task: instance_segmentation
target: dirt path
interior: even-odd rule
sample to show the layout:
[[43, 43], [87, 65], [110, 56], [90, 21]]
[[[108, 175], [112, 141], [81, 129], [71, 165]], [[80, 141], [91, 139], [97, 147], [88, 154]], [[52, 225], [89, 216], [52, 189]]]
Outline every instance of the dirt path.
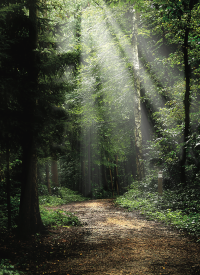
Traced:
[[[119, 207], [115, 207], [112, 200], [95, 200], [77, 203], [71, 203], [58, 208], [73, 212], [82, 222], [84, 226], [80, 228], [70, 228], [62, 229], [56, 237], [54, 235], [55, 245], [61, 245], [62, 249], [62, 257], [57, 257], [56, 269], [58, 274], [67, 274], [72, 275], [77, 274], [81, 275], [90, 274], [135, 274], [166, 274], [183, 275], [200, 274], [200, 248], [198, 244], [187, 238], [154, 221], [148, 221], [138, 215], [137, 212], [128, 212]], [[52, 234], [57, 233], [52, 231]]]
[[0, 259], [9, 259], [9, 263], [13, 265], [15, 269], [25, 272], [26, 275], [47, 274], [70, 275], [106, 275], [111, 274], [115, 275], [126, 274], [162, 274], [187, 275], [200, 274], [200, 245], [180, 234], [156, 222], [146, 220], [136, 213], [139, 212], [127, 212], [125, 209], [115, 206], [112, 200], [95, 200], [91, 201], [72, 203], [54, 208], [55, 210], [59, 208], [75, 213], [85, 226], [79, 227], [64, 227], [52, 228], [48, 234], [32, 236], [29, 240], [20, 240], [8, 231], [4, 232], [0, 232]]

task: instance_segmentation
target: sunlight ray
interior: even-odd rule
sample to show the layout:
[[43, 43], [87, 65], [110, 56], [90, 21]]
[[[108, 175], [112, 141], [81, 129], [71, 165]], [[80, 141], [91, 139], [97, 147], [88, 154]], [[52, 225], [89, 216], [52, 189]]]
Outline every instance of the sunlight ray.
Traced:
[[[83, 125], [88, 126], [83, 129], [83, 134], [86, 136], [83, 154], [85, 158], [84, 162], [87, 163], [89, 176], [88, 180], [92, 183], [93, 179], [92, 173], [91, 160], [89, 155], [93, 149], [93, 156], [96, 150], [91, 148], [92, 140], [96, 140], [98, 135], [95, 129], [101, 128], [101, 117], [98, 112], [99, 108], [95, 105], [98, 104], [100, 98], [106, 104], [102, 111], [103, 113], [106, 112], [106, 121], [102, 116], [102, 121], [112, 122], [113, 118], [117, 121], [115, 127], [112, 127], [112, 136], [116, 136], [119, 140], [119, 122], [122, 120], [128, 122], [134, 115], [134, 103], [135, 97], [134, 92], [134, 86], [132, 73], [127, 66], [127, 62], [134, 67], [133, 56], [133, 51], [130, 39], [125, 36], [115, 20], [112, 17], [112, 13], [107, 7], [103, 9], [98, 9], [91, 7], [84, 12], [82, 19], [82, 61], [84, 65], [81, 70], [82, 75], [81, 78], [82, 104], [83, 116]], [[158, 88], [152, 80], [150, 75], [140, 63], [140, 74], [146, 94], [145, 96], [150, 100], [155, 111], [159, 112], [161, 108], [165, 108], [165, 102], [159, 92]], [[144, 136], [149, 137], [146, 129], [150, 129], [152, 127], [146, 118], [147, 114], [142, 107], [143, 118], [142, 125]], [[177, 138], [177, 134], [171, 135], [166, 132], [169, 138], [175, 141]], [[176, 123], [176, 119], [171, 118], [172, 126], [175, 127]], [[96, 161], [99, 162], [99, 156], [96, 156]], [[111, 35], [111, 28], [114, 33], [114, 35]], [[163, 125], [163, 131], [165, 131], [165, 125]], [[100, 89], [96, 88], [100, 84]], [[161, 116], [165, 114], [161, 111]], [[87, 192], [91, 190], [90, 186]], [[89, 141], [90, 145], [86, 145]]]
[[[142, 63], [140, 61], [140, 69], [141, 81], [143, 78], [143, 83], [146, 93], [147, 97], [150, 99], [153, 106], [155, 110], [159, 111], [159, 108], [164, 108], [165, 106], [165, 102], [162, 97], [159, 93], [159, 89], [158, 88], [153, 82], [150, 76], [150, 73], [146, 71]], [[115, 34], [120, 45], [125, 53], [126, 57], [130, 63], [134, 66], [133, 61], [132, 47], [130, 39], [125, 35], [119, 26], [117, 22], [113, 18], [112, 13], [108, 7], [105, 7], [104, 12], [105, 10], [106, 17]], [[155, 75], [162, 86], [164, 84], [164, 80], [163, 76], [158, 73]], [[150, 62], [150, 53], [149, 55], [143, 52], [143, 58], [148, 62]], [[164, 67], [161, 62], [160, 62], [157, 68], [157, 71], [164, 71]], [[147, 42], [143, 39], [142, 40], [142, 45], [146, 50], [146, 52], [148, 48], [149, 47], [145, 46]], [[174, 127], [177, 123], [176, 119], [172, 117], [171, 119], [172, 119]], [[131, 9], [132, 14], [136, 10], [132, 9]], [[177, 103], [182, 105], [182, 102]], [[155, 71], [152, 72], [155, 73]]]

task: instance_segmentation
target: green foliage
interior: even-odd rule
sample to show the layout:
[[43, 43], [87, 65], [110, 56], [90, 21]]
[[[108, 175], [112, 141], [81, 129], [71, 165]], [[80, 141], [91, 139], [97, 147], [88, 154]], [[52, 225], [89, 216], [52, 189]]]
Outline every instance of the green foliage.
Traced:
[[[6, 193], [3, 187], [4, 186], [1, 186], [0, 191], [1, 191], [0, 200], [1, 204], [0, 205], [0, 228], [5, 229], [7, 228], [8, 219], [7, 214], [7, 206]], [[20, 195], [20, 190], [18, 190], [16, 191], [18, 192], [11, 196], [11, 224], [12, 228], [15, 228], [17, 225], [19, 211]], [[13, 186], [13, 192], [15, 188]]]
[[87, 199], [81, 195], [77, 193], [79, 192], [73, 191], [65, 187], [53, 187], [52, 190], [52, 196], [48, 195], [43, 195], [39, 196], [39, 204], [43, 206], [47, 206], [51, 207], [52, 206], [56, 206], [66, 204], [70, 202], [77, 201], [83, 201]]
[[[49, 207], [58, 206], [69, 203], [69, 202], [78, 201], [83, 201], [88, 199], [86, 198], [76, 192], [64, 187], [56, 187], [52, 188], [52, 195], [51, 197], [48, 193], [47, 187], [44, 185], [39, 185], [38, 192], [39, 190], [39, 200], [40, 206], [42, 209], [42, 217], [44, 217], [45, 223], [49, 225], [52, 223], [53, 215], [50, 210], [50, 214], [46, 213], [45, 206]], [[18, 189], [18, 193], [14, 195], [16, 196], [11, 196], [11, 214], [12, 228], [16, 228], [18, 223], [18, 219], [20, 199], [20, 192]], [[5, 190], [3, 193], [2, 190], [4, 189], [1, 189], [1, 194], [0, 198], [1, 202], [0, 209], [0, 228], [2, 229], [6, 229], [7, 227], [7, 212], [6, 195]], [[72, 225], [77, 225], [76, 217], [70, 216], [69, 214], [69, 217], [65, 219], [64, 218], [64, 222], [68, 223]], [[48, 216], [51, 221], [51, 222], [48, 223]], [[55, 223], [59, 223], [59, 221], [58, 221]], [[59, 216], [58, 219], [59, 220]]]
[[[197, 21], [197, 15], [199, 11], [198, 1], [159, 1], [143, 1], [140, 19], [139, 41], [141, 49], [141, 59], [145, 72], [141, 70], [143, 81], [143, 99], [144, 105], [148, 112], [148, 116], [151, 120], [155, 130], [154, 136], [148, 144], [146, 148], [146, 166], [149, 170], [150, 161], [154, 159], [160, 159], [156, 169], [159, 167], [164, 170], [165, 174], [170, 186], [176, 186], [180, 181], [180, 168], [184, 148], [187, 148], [186, 177], [187, 184], [192, 184], [198, 174], [199, 158], [195, 152], [194, 145], [191, 145], [194, 140], [195, 133], [200, 134], [197, 128], [198, 122], [197, 117], [199, 113], [199, 101], [196, 100], [199, 93], [199, 80], [196, 79], [199, 69], [199, 58], [197, 52], [199, 52], [199, 44], [198, 39], [200, 30]], [[184, 100], [184, 96], [186, 92], [184, 79], [186, 75], [183, 73], [185, 69], [184, 48], [186, 30], [190, 30], [187, 41], [188, 45], [188, 60], [190, 68], [190, 98]], [[185, 109], [184, 103], [191, 103], [190, 114], [191, 135], [187, 144], [183, 143], [185, 132]]]
[[11, 262], [7, 259], [2, 259], [0, 263], [0, 275], [21, 275], [26, 273], [14, 270], [14, 266], [9, 263]]
[[[183, 146], [187, 147], [186, 173], [188, 177], [188, 184], [194, 183], [198, 188], [200, 160], [198, 148], [200, 142], [199, 117], [199, 92], [200, 88], [199, 79], [200, 74], [199, 57], [200, 45], [199, 6], [196, 1], [117, 1], [85, 1], [47, 1], [38, 3], [39, 13], [38, 19], [39, 33], [36, 54], [38, 79], [34, 85], [29, 81], [32, 74], [29, 34], [30, 23], [27, 2], [15, 1], [18, 5], [3, 1], [0, 5], [0, 72], [2, 76], [0, 80], [0, 123], [1, 127], [0, 140], [0, 175], [2, 179], [3, 189], [0, 195], [0, 225], [5, 228], [6, 220], [6, 192], [5, 188], [6, 158], [5, 152], [7, 140], [9, 140], [11, 179], [11, 198], [13, 227], [18, 214], [19, 192], [14, 190], [20, 186], [21, 179], [16, 170], [21, 172], [22, 146], [29, 126], [37, 144], [37, 155], [41, 158], [55, 155], [60, 161], [59, 177], [62, 186], [78, 191], [95, 198], [109, 197], [111, 193], [109, 167], [114, 177], [116, 154], [118, 158], [119, 185], [126, 186], [135, 170], [135, 162], [133, 74], [132, 61], [132, 24], [133, 8], [140, 11], [138, 22], [138, 37], [141, 65], [140, 74], [142, 85], [142, 103], [147, 111], [147, 120], [152, 122], [152, 135], [148, 134], [143, 141], [150, 140], [145, 147], [145, 165], [149, 183], [148, 192], [154, 192], [155, 176], [158, 168], [165, 172], [165, 187], [174, 189], [180, 181], [180, 162]], [[184, 69], [183, 54], [184, 36], [186, 28], [190, 29], [188, 40], [188, 51], [191, 74], [190, 80], [191, 88], [191, 132], [187, 144], [183, 144], [184, 124], [184, 113], [183, 100], [185, 88], [183, 71]], [[48, 195], [47, 187], [39, 184], [40, 204], [48, 206], [65, 204], [71, 201], [85, 200], [80, 195], [64, 188], [52, 188], [52, 196]], [[37, 106], [30, 116], [26, 116], [32, 103], [35, 107], [35, 101]], [[138, 200], [137, 207], [143, 202]], [[188, 198], [192, 204], [192, 197]]]
[[[80, 157], [77, 151], [76, 150], [76, 145], [75, 143], [80, 141], [74, 138], [70, 143], [72, 144], [66, 144], [66, 153], [60, 160], [60, 174], [59, 172], [60, 178], [60, 184], [63, 186], [68, 188], [72, 190], [78, 190], [78, 186], [80, 179]], [[76, 136], [78, 139], [80, 138]], [[74, 135], [76, 134], [75, 132]]]
[[107, 190], [103, 189], [105, 188], [100, 188], [100, 187], [94, 184], [92, 184], [91, 193], [92, 200], [93, 199], [100, 199], [111, 198], [112, 196], [112, 190], [110, 188]]
[[116, 203], [130, 210], [139, 210], [140, 214], [144, 215], [150, 219], [156, 219], [162, 221], [175, 227], [179, 229], [185, 230], [191, 234], [200, 236], [200, 202], [199, 197], [200, 193], [196, 186], [190, 186], [190, 188], [182, 188], [181, 185], [177, 186], [176, 190], [164, 190], [163, 196], [159, 196], [157, 190], [157, 182], [156, 184], [151, 180], [147, 179], [142, 182], [134, 183], [130, 186], [130, 190], [126, 192], [123, 196], [117, 198]]
[[44, 225], [47, 226], [80, 226], [81, 224], [81, 223], [78, 219], [74, 214], [74, 213], [69, 212], [61, 210], [63, 209], [51, 210], [47, 210], [43, 207], [41, 208], [40, 206], [40, 211], [42, 220]]
[[38, 187], [38, 195], [41, 196], [48, 196], [49, 195], [47, 185], [39, 184]]

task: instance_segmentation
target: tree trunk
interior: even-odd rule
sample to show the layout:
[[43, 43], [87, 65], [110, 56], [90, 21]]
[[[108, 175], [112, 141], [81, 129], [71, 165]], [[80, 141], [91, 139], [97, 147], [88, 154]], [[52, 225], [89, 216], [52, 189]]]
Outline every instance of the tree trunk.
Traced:
[[25, 236], [38, 232], [44, 229], [41, 219], [39, 208], [38, 194], [37, 175], [37, 156], [33, 153], [34, 149], [27, 141], [26, 145], [23, 149], [23, 177], [22, 190], [20, 202], [19, 223], [18, 227], [20, 235]]
[[37, 165], [36, 144], [35, 140], [37, 136], [33, 130], [35, 126], [34, 118], [36, 106], [35, 96], [37, 88], [38, 75], [37, 68], [36, 60], [37, 36], [37, 0], [31, 0], [30, 3], [29, 13], [30, 23], [29, 40], [30, 38], [30, 64], [28, 73], [29, 75], [31, 87], [30, 88], [30, 96], [26, 97], [26, 101], [24, 104], [25, 130], [22, 142], [23, 157], [22, 158], [22, 171], [23, 175], [21, 193], [19, 215], [19, 221], [18, 228], [20, 236], [27, 236], [42, 230], [44, 227], [41, 218], [39, 208], [38, 192], [37, 177]]
[[8, 219], [8, 229], [12, 228], [11, 227], [11, 208], [10, 191], [10, 160], [9, 143], [9, 138], [7, 135], [6, 148], [6, 163], [7, 167], [6, 172], [6, 181], [7, 197], [7, 203]]
[[117, 166], [118, 162], [118, 157], [116, 154], [115, 158], [116, 158], [115, 162], [114, 173], [114, 181], [115, 191], [116, 189], [118, 196], [119, 194], [119, 187], [118, 182], [119, 184], [118, 179], [118, 170]]
[[187, 146], [186, 144], [188, 140], [190, 129], [190, 119], [189, 115], [190, 107], [190, 71], [188, 59], [188, 41], [189, 31], [188, 27], [185, 31], [185, 35], [183, 51], [184, 55], [185, 75], [186, 88], [185, 93], [184, 101], [185, 113], [185, 118], [184, 137], [184, 141], [182, 157], [181, 162], [181, 182], [184, 184], [186, 184], [185, 166], [186, 162], [187, 154]]
[[[185, 30], [184, 43], [183, 47], [184, 61], [184, 65], [185, 81], [186, 87], [184, 101], [185, 115], [184, 136], [184, 141], [182, 157], [181, 162], [181, 181], [185, 186], [186, 182], [186, 173], [185, 168], [187, 157], [187, 145], [186, 145], [189, 138], [190, 132], [190, 82], [191, 72], [189, 62], [188, 51], [189, 47], [188, 42], [190, 29], [188, 26], [190, 25], [191, 21], [191, 12], [194, 6], [195, 2], [196, 1], [191, 0], [187, 3], [184, 4], [184, 8], [185, 10], [189, 10], [189, 12], [187, 20], [187, 24]], [[188, 4], [189, 3], [189, 7], [187, 6]]]
[[53, 186], [58, 187], [59, 187], [58, 175], [58, 171], [57, 162], [56, 160], [52, 160], [51, 167], [52, 181]]
[[51, 188], [50, 183], [49, 168], [49, 164], [47, 161], [46, 166], [46, 182], [48, 190], [49, 195], [51, 195]]
[[87, 190], [86, 194], [87, 196], [89, 195], [90, 197], [91, 193], [91, 188], [92, 180], [91, 175], [92, 175], [91, 171], [92, 169], [91, 165], [92, 167], [91, 154], [91, 126], [89, 126], [88, 135], [88, 149], [87, 147], [88, 151], [88, 175], [86, 183], [86, 190]]
[[106, 171], [106, 166], [103, 164], [101, 164], [101, 172], [100, 170], [102, 181], [102, 186], [104, 190], [108, 191], [109, 190], [107, 178]]
[[[113, 198], [114, 196], [114, 192], [113, 183], [112, 172], [110, 167], [109, 165], [110, 178], [111, 182], [112, 196]], [[109, 159], [108, 157], [108, 161], [109, 163]]]
[[133, 41], [133, 60], [134, 80], [134, 109], [135, 129], [135, 144], [136, 156], [137, 176], [137, 180], [141, 180], [144, 176], [143, 154], [142, 149], [142, 142], [141, 121], [141, 113], [140, 92], [140, 88], [139, 67], [138, 49], [137, 42], [137, 24], [136, 13], [134, 9], [133, 10], [133, 33], [132, 37]]

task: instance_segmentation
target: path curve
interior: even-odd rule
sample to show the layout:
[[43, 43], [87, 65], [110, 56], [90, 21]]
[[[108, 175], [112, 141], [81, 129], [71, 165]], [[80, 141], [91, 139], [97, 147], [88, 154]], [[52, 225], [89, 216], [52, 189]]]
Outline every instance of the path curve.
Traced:
[[60, 274], [76, 275], [95, 274], [116, 274], [162, 274], [187, 275], [200, 274], [200, 249], [199, 245], [188, 238], [172, 230], [160, 223], [153, 221], [147, 221], [136, 212], [128, 212], [124, 209], [120, 207], [116, 207], [111, 199], [105, 199], [71, 203], [58, 207], [61, 209], [75, 213], [83, 224], [83, 227], [71, 228], [65, 228], [58, 238], [57, 243], [65, 241], [67, 237], [71, 242], [66, 243], [65, 257], [60, 262]]

